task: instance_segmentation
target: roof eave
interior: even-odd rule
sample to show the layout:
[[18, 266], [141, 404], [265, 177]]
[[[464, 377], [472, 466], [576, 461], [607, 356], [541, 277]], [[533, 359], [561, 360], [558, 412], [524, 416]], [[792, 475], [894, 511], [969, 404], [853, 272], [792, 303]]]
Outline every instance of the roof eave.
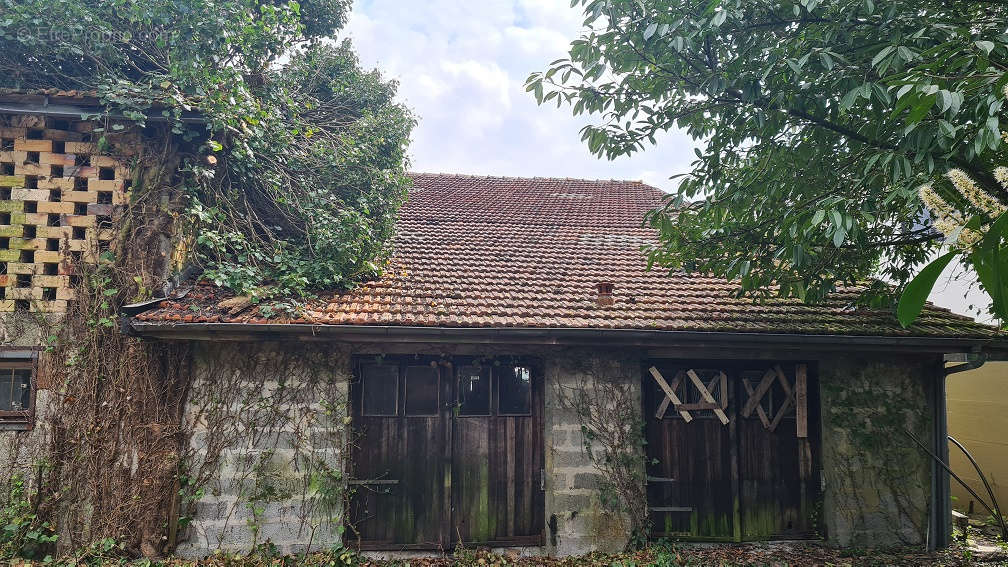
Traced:
[[[44, 95], [18, 95], [9, 94], [0, 96], [0, 113], [23, 114], [34, 114], [66, 119], [79, 119], [83, 116], [104, 113], [103, 106], [98, 99], [91, 97], [74, 98]], [[206, 120], [197, 112], [182, 112], [182, 115], [176, 119], [185, 123], [201, 124]], [[170, 120], [159, 113], [155, 113], [147, 116], [146, 120], [152, 122], [166, 122]], [[108, 118], [120, 120], [130, 120], [123, 114], [109, 114]]]
[[304, 340], [368, 342], [490, 344], [556, 345], [585, 346], [688, 347], [692, 348], [733, 346], [740, 349], [773, 346], [780, 349], [851, 350], [870, 350], [879, 349], [936, 353], [994, 351], [1008, 355], [1008, 343], [1002, 339], [975, 337], [876, 336], [854, 335], [758, 333], [583, 328], [483, 327], [428, 327], [406, 326], [286, 324], [206, 323], [149, 322], [132, 320], [128, 327], [138, 336], [154, 339], [238, 341], [247, 340]]

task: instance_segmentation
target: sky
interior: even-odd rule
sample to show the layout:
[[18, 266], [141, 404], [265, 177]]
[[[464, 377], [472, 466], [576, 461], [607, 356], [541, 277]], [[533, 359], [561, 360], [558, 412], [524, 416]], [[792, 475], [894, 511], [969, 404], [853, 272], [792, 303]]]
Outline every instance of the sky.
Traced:
[[412, 171], [502, 175], [641, 180], [670, 191], [669, 176], [687, 171], [694, 156], [690, 137], [678, 133], [664, 136], [657, 147], [639, 155], [610, 162], [593, 157], [581, 141], [579, 131], [588, 119], [572, 116], [569, 107], [538, 106], [530, 93], [524, 92], [524, 80], [531, 72], [545, 69], [550, 62], [565, 56], [570, 41], [578, 36], [582, 13], [567, 0], [504, 0], [404, 2], [400, 0], [358, 0], [343, 35], [351, 38], [364, 65], [377, 67], [386, 77], [398, 79], [401, 99], [420, 117], [411, 148]]
[[[377, 67], [385, 77], [399, 81], [399, 97], [420, 118], [410, 148], [411, 170], [421, 172], [640, 180], [667, 191], [675, 188], [669, 177], [689, 171], [695, 145], [690, 137], [677, 131], [658, 137], [656, 146], [629, 157], [609, 161], [592, 156], [580, 138], [580, 130], [589, 118], [572, 116], [569, 106], [539, 106], [522, 85], [530, 72], [545, 70], [550, 62], [565, 56], [570, 42], [580, 34], [582, 13], [567, 0], [433, 0], [412, 3], [401, 0], [357, 0], [343, 35], [351, 39], [365, 67]], [[951, 266], [932, 292], [931, 301], [961, 313], [977, 314], [969, 305], [983, 304], [983, 296], [975, 290], [966, 297], [967, 286], [961, 281], [949, 281]]]

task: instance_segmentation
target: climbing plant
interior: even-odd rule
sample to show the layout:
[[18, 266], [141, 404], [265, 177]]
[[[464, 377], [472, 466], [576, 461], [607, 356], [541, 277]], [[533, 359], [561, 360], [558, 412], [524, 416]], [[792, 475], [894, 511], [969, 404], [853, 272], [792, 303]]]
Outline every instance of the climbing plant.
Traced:
[[559, 407], [574, 413], [579, 423], [584, 453], [600, 475], [598, 488], [602, 506], [612, 512], [623, 514], [629, 521], [630, 538], [627, 544], [628, 549], [646, 543], [650, 528], [647, 509], [644, 425], [640, 416], [640, 400], [634, 386], [634, 382], [618, 363], [589, 357], [579, 361], [573, 382], [556, 381], [556, 397]]

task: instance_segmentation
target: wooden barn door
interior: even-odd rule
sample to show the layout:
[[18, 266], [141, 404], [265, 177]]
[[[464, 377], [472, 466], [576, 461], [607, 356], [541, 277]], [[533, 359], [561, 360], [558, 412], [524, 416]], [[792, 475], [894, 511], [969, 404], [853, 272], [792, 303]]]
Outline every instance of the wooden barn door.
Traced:
[[649, 511], [655, 534], [664, 537], [687, 536], [711, 540], [732, 540], [735, 533], [734, 501], [731, 489], [733, 457], [730, 453], [729, 402], [728, 377], [721, 369], [698, 366], [687, 368], [659, 368], [651, 366], [645, 377], [644, 401], [649, 468], [647, 482]]
[[703, 361], [687, 362], [664, 361], [645, 367], [643, 397], [648, 456], [648, 504], [656, 536], [708, 540], [750, 540], [803, 537], [812, 533], [809, 504], [815, 501], [817, 483], [813, 478], [813, 443], [809, 437], [811, 414], [809, 378], [806, 364], [787, 363]]
[[355, 480], [351, 481], [352, 495], [345, 537], [349, 543], [360, 544], [363, 549], [394, 547], [405, 549], [449, 548], [450, 532], [447, 520], [450, 510], [450, 493], [446, 485], [450, 477], [451, 441], [450, 417], [451, 381], [446, 378], [444, 368], [436, 360], [421, 358], [361, 362], [357, 366], [356, 379], [351, 385], [351, 415], [356, 436], [352, 441], [351, 455]]
[[542, 381], [534, 365], [515, 360], [438, 359], [409, 357], [360, 363], [351, 389], [352, 419], [358, 435], [353, 450], [354, 485], [346, 541], [365, 549], [452, 549], [457, 543], [492, 545], [541, 545], [543, 528], [542, 457]]
[[543, 461], [542, 420], [542, 382], [534, 366], [522, 363], [480, 363], [471, 361], [456, 364], [458, 403], [453, 423], [454, 437], [452, 521], [454, 541], [503, 546], [541, 545], [544, 522], [542, 479]]

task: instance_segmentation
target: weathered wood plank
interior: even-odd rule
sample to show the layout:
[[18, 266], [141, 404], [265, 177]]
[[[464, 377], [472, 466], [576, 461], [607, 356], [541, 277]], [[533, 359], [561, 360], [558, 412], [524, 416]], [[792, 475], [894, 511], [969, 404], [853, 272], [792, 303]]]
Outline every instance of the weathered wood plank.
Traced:
[[785, 398], [784, 402], [779, 409], [777, 413], [772, 421], [768, 430], [774, 432], [789, 409], [793, 402], [793, 397], [789, 397], [791, 396]]
[[758, 406], [763, 397], [772, 384], [775, 377], [774, 370], [767, 370], [759, 384], [756, 388], [754, 392], [750, 393], [749, 397], [741, 412], [743, 417], [749, 418], [756, 406]]
[[[770, 421], [761, 404], [756, 404], [756, 411], [761, 422], [766, 429], [770, 429]], [[751, 400], [754, 394], [754, 390], [747, 378], [742, 378], [743, 387]]]
[[[716, 404], [716, 402], [704, 384], [693, 370], [690, 369], [685, 372], [706, 402]], [[715, 414], [724, 425], [729, 424], [729, 419], [723, 410], [719, 406], [713, 410]]]
[[[656, 367], [653, 366], [649, 368], [649, 372], [673, 404], [682, 405], [681, 401]], [[682, 410], [678, 412], [687, 423], [692, 421], [692, 416], [687, 410]], [[677, 373], [677, 379], [680, 377]]]
[[797, 431], [797, 437], [803, 439], [808, 437], [808, 425], [807, 421], [808, 411], [807, 382], [807, 365], [803, 364], [796, 365], [795, 382], [796, 427]]

